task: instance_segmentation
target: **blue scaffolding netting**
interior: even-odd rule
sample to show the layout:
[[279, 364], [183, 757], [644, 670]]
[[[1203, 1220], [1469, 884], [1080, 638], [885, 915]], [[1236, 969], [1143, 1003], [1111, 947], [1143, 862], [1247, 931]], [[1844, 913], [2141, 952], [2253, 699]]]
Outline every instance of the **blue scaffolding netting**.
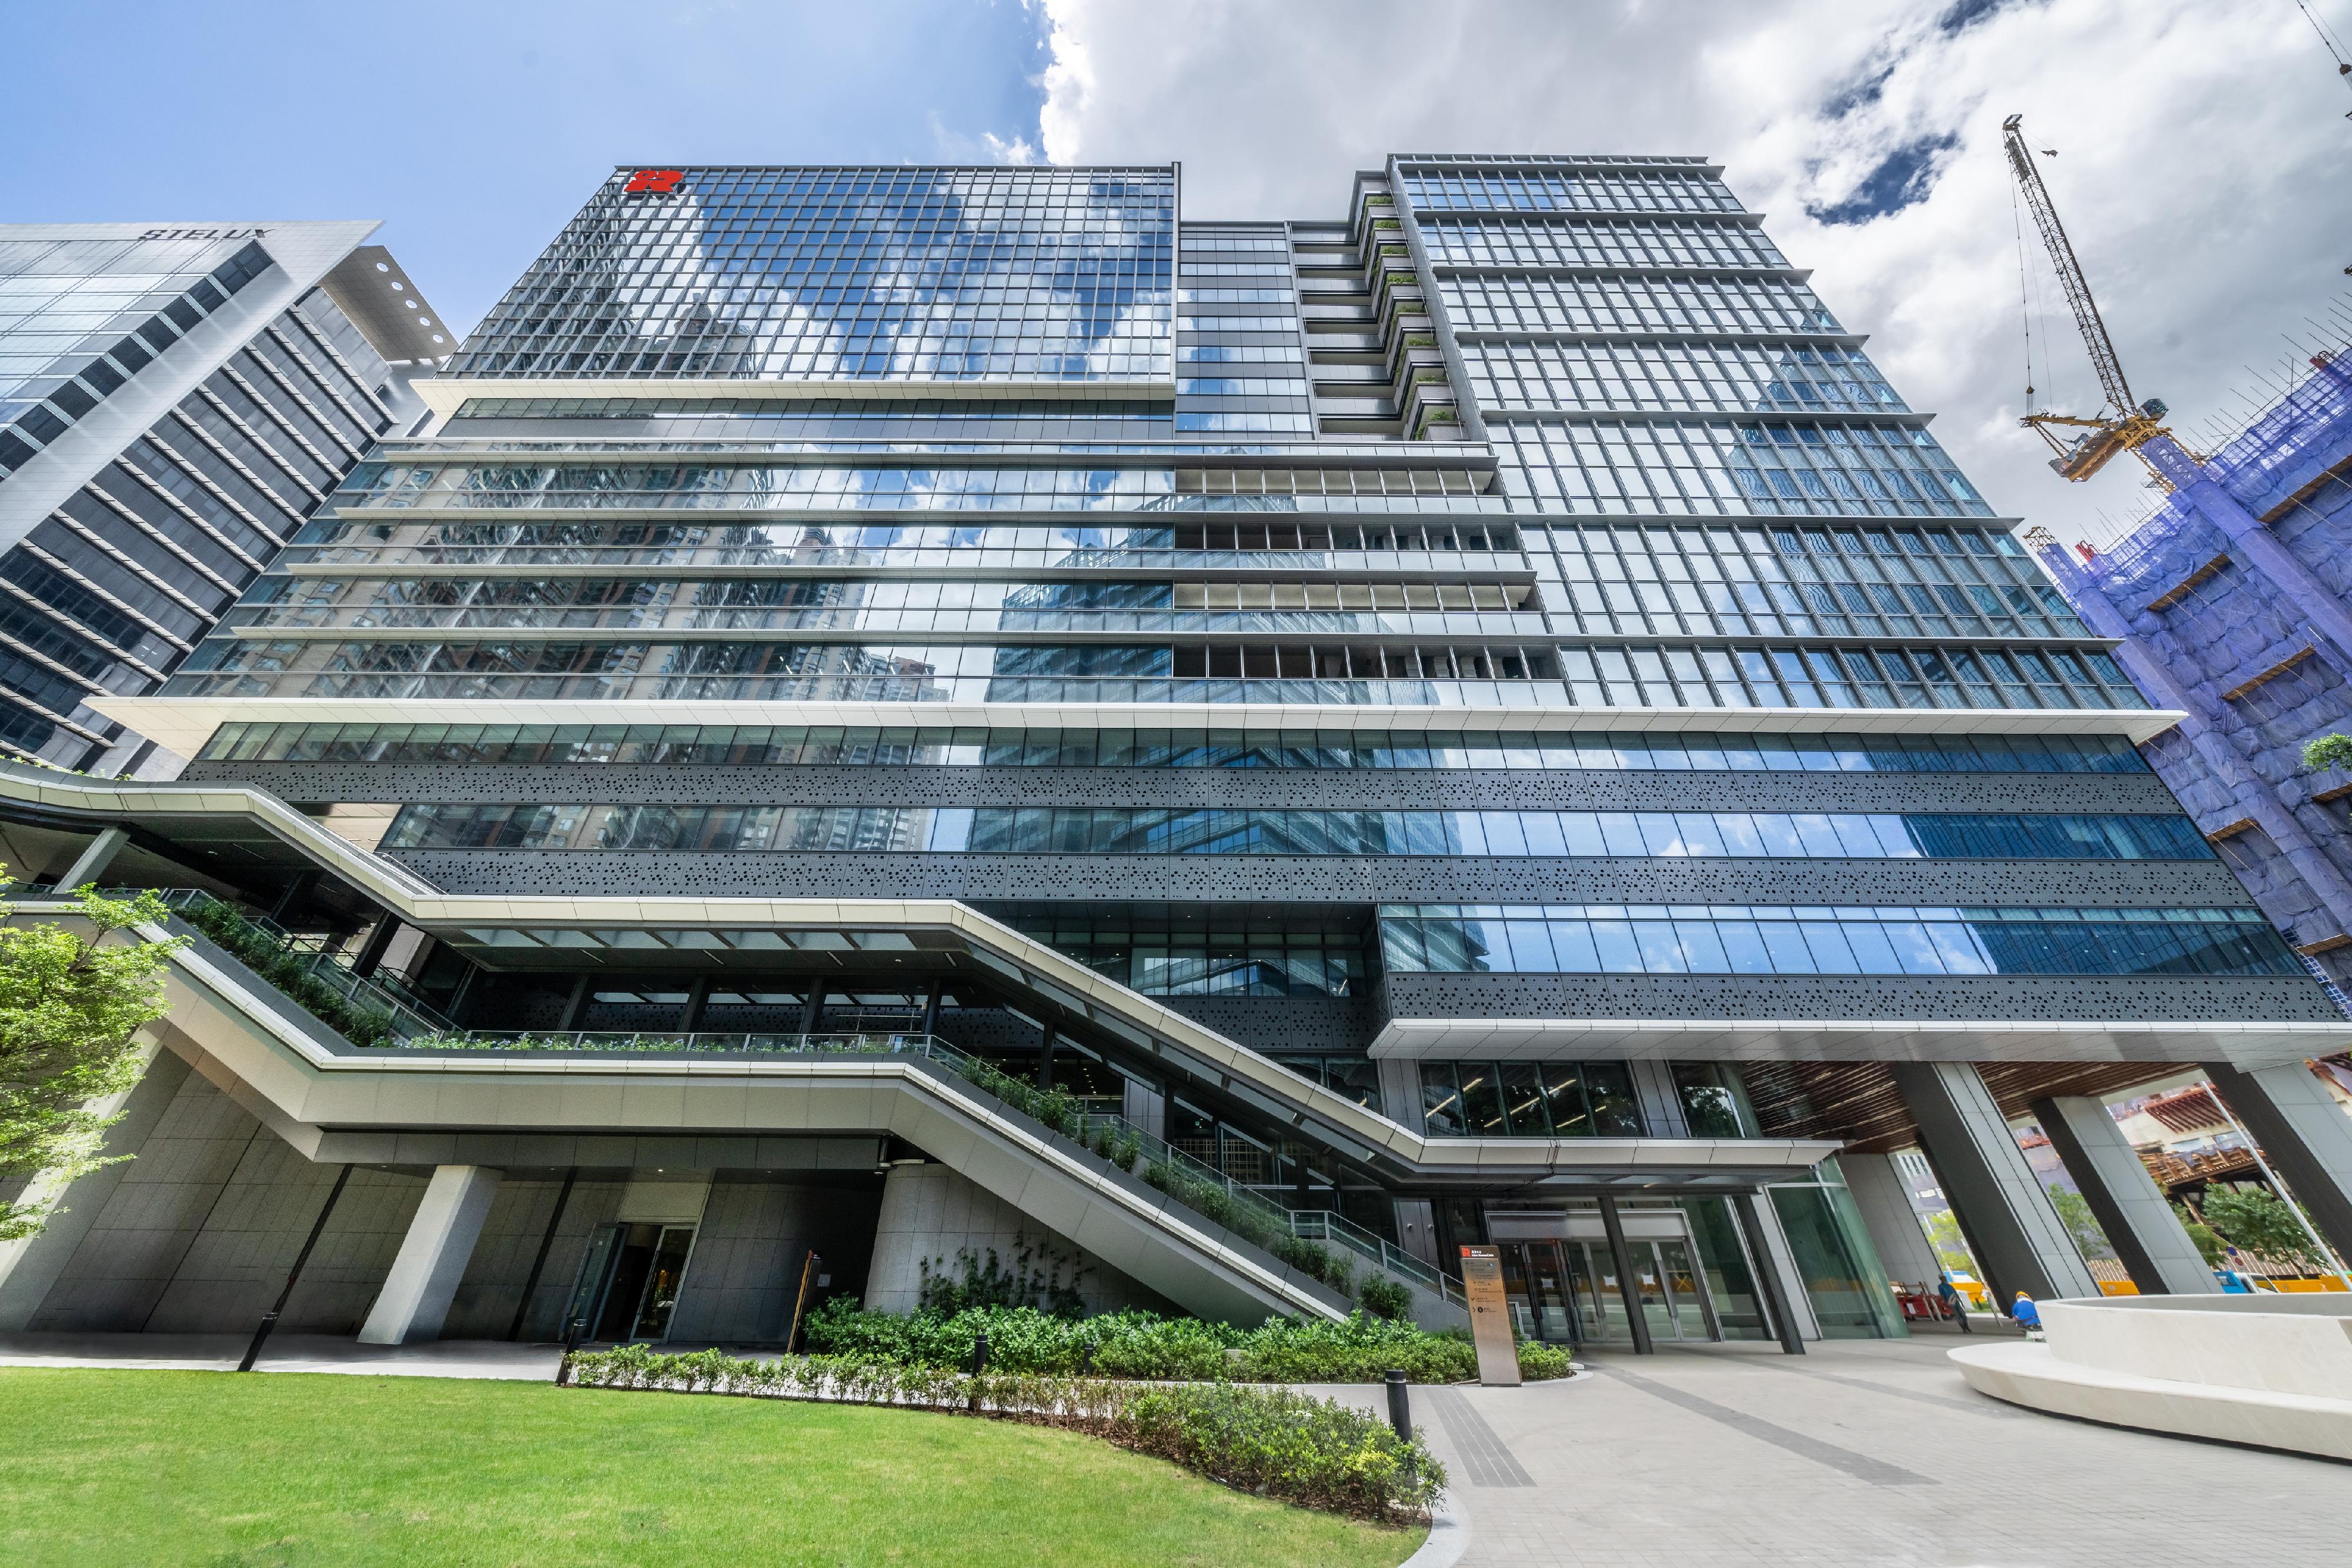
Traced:
[[[2352, 878], [2352, 773], [2305, 768], [2303, 748], [2315, 737], [2352, 729], [2352, 650], [2340, 647], [2312, 625], [2311, 594], [2352, 599], [2352, 354], [2315, 354], [2306, 371], [2205, 459], [2205, 475], [2266, 527], [2311, 580], [2278, 581], [2246, 559], [2221, 526], [2200, 509], [2194, 487], [2169, 495], [2115, 548], [2064, 565], [2060, 582], [2080, 611], [2093, 593], [2105, 600], [2147, 659], [2168, 670], [2185, 690], [2189, 708], [2217, 745], [2201, 748], [2178, 728], [2154, 738], [2142, 750], [2268, 914], [2331, 982], [2352, 979], [2352, 915], [2341, 891]], [[2290, 854], [2265, 829], [2283, 810], [2311, 846]], [[2310, 862], [2313, 851], [2338, 873], [2333, 893]], [[2038, 531], [2034, 541], [2045, 555], [2057, 546]]]

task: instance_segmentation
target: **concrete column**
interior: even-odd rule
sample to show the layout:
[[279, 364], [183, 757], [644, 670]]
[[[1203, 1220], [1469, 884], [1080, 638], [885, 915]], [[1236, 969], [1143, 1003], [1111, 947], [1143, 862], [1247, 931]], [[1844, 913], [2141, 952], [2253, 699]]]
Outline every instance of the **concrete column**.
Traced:
[[1164, 1137], [1165, 1115], [1165, 1097], [1150, 1085], [1131, 1078], [1123, 1078], [1122, 1116], [1152, 1137]]
[[1629, 1320], [1629, 1329], [1636, 1354], [1647, 1355], [1654, 1353], [1633, 1260], [1614, 1196], [1604, 1191], [1598, 1196], [1597, 1201], [1618, 1282], [1621, 1300]]
[[1668, 1062], [1652, 1060], [1635, 1060], [1628, 1063], [1644, 1127], [1649, 1136], [1678, 1138], [1690, 1136], [1687, 1119]]
[[120, 851], [129, 843], [127, 831], [120, 827], [110, 827], [101, 831], [54, 884], [60, 893], [69, 893], [101, 877]]
[[437, 1166], [386, 1279], [358, 1337], [360, 1343], [391, 1345], [437, 1339], [503, 1176], [500, 1171], [472, 1166]]
[[1396, 1199], [1392, 1203], [1400, 1244], [1404, 1250], [1433, 1268], [1444, 1271], [1444, 1263], [1439, 1255], [1433, 1205], [1427, 1199]]
[[1768, 1194], [1740, 1194], [1734, 1201], [1748, 1239], [1757, 1285], [1785, 1354], [1802, 1354], [1805, 1339], [1822, 1339], [1819, 1322], [1776, 1209]]
[[578, 1030], [592, 995], [592, 976], [583, 974], [576, 977], [567, 998], [557, 1026], [558, 1032], [572, 1032]]
[[1974, 1065], [1963, 1062], [1893, 1063], [1890, 1074], [1919, 1129], [1920, 1140], [1976, 1257], [1985, 1269], [2000, 1304], [2023, 1291], [2034, 1299], [2096, 1297], [2102, 1293]]
[[381, 966], [394, 940], [402, 928], [402, 923], [394, 915], [387, 912], [381, 915], [352, 961], [352, 972], [363, 977], [373, 976]]
[[2147, 644], [2063, 546], [2052, 545], [2039, 558], [2060, 582], [2070, 602], [2095, 633], [2120, 640], [2115, 654], [2137, 685], [2155, 703], [2189, 714], [2178, 727], [2210, 770], [2273, 842], [2317, 902], [2330, 913], [2341, 931], [2352, 932], [2352, 887], [2267, 782], [2252, 773], [2241, 751], [2212, 725], [2206, 708], [2173, 674], [2169, 661]]
[[2314, 1225], [2343, 1263], [2352, 1267], [2352, 1124], [2305, 1062], [2296, 1062], [2247, 1071], [2224, 1063], [2207, 1063], [2204, 1068], [2215, 1088], [2310, 1215]]
[[1389, 1119], [1417, 1134], [1425, 1133], [1426, 1127], [1418, 1061], [1412, 1059], [1380, 1058], [1375, 1060], [1383, 1113]]
[[[24, 1331], [106, 1207], [131, 1166], [107, 1165], [62, 1187], [36, 1179], [16, 1201], [47, 1205], [47, 1224], [36, 1234], [0, 1243], [0, 1332]], [[143, 1047], [148, 1056], [141, 1078], [126, 1094], [94, 1106], [102, 1116], [119, 1111], [122, 1117], [105, 1132], [100, 1153], [106, 1158], [139, 1154], [192, 1071], [187, 1061], [150, 1042]]]
[[2033, 1103], [2032, 1110], [2077, 1185], [2135, 1285], [2144, 1294], [2219, 1293], [2219, 1286], [2161, 1191], [2100, 1100], [2085, 1096], [2045, 1097]]
[[306, 868], [290, 878], [269, 911], [269, 919], [282, 924], [290, 917], [302, 900], [308, 897], [320, 880], [320, 873], [314, 868]]
[[1893, 1278], [1934, 1291], [1944, 1271], [1910, 1199], [1909, 1190], [1890, 1155], [1845, 1153], [1837, 1157], [1874, 1249]]

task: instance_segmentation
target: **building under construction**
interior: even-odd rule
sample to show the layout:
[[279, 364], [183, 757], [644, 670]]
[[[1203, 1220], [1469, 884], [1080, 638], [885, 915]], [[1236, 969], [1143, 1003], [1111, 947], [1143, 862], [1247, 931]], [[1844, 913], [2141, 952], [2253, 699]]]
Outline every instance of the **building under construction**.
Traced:
[[[2111, 550], [2068, 549], [2039, 529], [2028, 538], [2091, 629], [2122, 640], [2117, 657], [2153, 705], [2190, 716], [2141, 749], [2295, 948], [2339, 984], [2352, 973], [2352, 772], [2305, 769], [2302, 750], [2312, 737], [2352, 728], [2352, 355], [2314, 354], [2308, 372], [2201, 464], [2183, 462], [2162, 505]], [[2180, 450], [2166, 439], [2142, 449], [2163, 460]]]

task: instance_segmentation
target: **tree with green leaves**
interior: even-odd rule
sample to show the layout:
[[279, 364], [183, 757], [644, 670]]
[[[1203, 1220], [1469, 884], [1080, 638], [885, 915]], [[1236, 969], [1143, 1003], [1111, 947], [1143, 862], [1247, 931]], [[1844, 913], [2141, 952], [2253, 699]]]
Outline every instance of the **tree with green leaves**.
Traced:
[[2183, 1228], [2209, 1270], [2224, 1267], [2227, 1244], [2212, 1228], [2200, 1220], [2186, 1205], [2176, 1200], [2171, 1206]]
[[2212, 1186], [2205, 1194], [2202, 1205], [2207, 1223], [2231, 1244], [2269, 1260], [2315, 1271], [2325, 1271], [2333, 1266], [2313, 1245], [2311, 1238], [2288, 1205], [2266, 1189]]
[[[101, 1157], [104, 1131], [121, 1116], [101, 1112], [103, 1103], [130, 1090], [142, 1071], [137, 1032], [169, 1011], [163, 974], [180, 942], [109, 941], [110, 935], [132, 925], [163, 925], [170, 913], [152, 892], [130, 900], [107, 899], [86, 885], [78, 895], [86, 932], [52, 922], [0, 925], [0, 1177], [32, 1184], [15, 1202], [0, 1204], [0, 1241], [39, 1232], [51, 1214], [45, 1197], [86, 1173], [131, 1156]], [[0, 902], [0, 922], [13, 915], [13, 906]]]
[[2079, 1253], [2086, 1260], [2105, 1260], [2116, 1257], [2114, 1249], [2084, 1196], [2077, 1190], [2053, 1183], [2046, 1189], [2053, 1207], [2068, 1231]]
[[2303, 754], [2304, 766], [2309, 770], [2319, 771], [2333, 768], [2352, 769], [2352, 736], [2333, 734], [2316, 737], [2307, 742]]
[[1931, 1247], [1944, 1270], [1950, 1273], [1973, 1275], [1973, 1261], [1955, 1214], [1948, 1207], [1926, 1216], [1925, 1229]]

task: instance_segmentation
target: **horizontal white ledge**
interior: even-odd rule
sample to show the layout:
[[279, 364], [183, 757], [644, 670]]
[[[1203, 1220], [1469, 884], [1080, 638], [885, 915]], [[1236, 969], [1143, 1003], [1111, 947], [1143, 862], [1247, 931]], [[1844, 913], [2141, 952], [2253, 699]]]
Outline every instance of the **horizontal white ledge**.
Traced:
[[2187, 715], [2162, 709], [2016, 709], [1480, 707], [1164, 704], [816, 703], [787, 701], [266, 697], [262, 698], [106, 695], [89, 699], [89, 706], [182, 756], [194, 756], [217, 727], [229, 723], [759, 726], [1159, 730], [1181, 728], [1363, 734], [1616, 731], [1664, 734], [2117, 735], [2137, 744], [2168, 730]]
[[[993, 402], [1045, 398], [1069, 401], [1160, 400], [1176, 396], [1174, 376], [1162, 380], [988, 380], [843, 378], [795, 381], [741, 378], [703, 378], [680, 375], [648, 379], [580, 377], [558, 379], [436, 378], [414, 382], [414, 389], [436, 413], [448, 417], [470, 399], [638, 399], [664, 401], [728, 399], [782, 402], [840, 399], [883, 401], [933, 399]], [[1134, 341], [1162, 345], [1173, 364], [1173, 324], [1165, 335]]]

